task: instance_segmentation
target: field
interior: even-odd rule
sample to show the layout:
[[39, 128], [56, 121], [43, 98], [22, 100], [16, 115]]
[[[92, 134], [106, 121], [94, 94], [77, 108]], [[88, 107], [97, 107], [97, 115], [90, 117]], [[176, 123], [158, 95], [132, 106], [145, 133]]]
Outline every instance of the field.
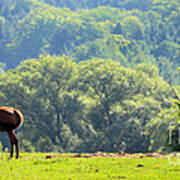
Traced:
[[14, 159], [8, 160], [9, 154], [4, 153], [0, 155], [0, 180], [54, 180], [58, 179], [67, 180], [97, 180], [122, 179], [143, 180], [150, 179], [148, 180], [167, 179], [172, 180], [176, 179], [180, 179], [180, 166], [178, 157], [172, 157], [168, 155], [140, 154], [127, 155], [107, 154], [103, 153], [87, 154], [75, 154], [35, 153], [23, 153], [18, 160]]

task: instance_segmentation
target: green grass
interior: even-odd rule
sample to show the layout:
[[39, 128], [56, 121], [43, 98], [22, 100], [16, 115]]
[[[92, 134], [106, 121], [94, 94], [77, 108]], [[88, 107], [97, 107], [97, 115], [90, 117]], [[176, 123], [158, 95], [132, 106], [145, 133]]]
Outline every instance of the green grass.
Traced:
[[80, 158], [70, 157], [70, 153], [62, 157], [56, 154], [51, 154], [53, 157], [49, 159], [44, 158], [48, 154], [38, 153], [23, 153], [19, 160], [14, 159], [8, 160], [8, 154], [0, 154], [0, 180], [36, 180], [75, 180], [97, 180], [121, 179], [144, 180], [148, 179], [151, 180], [156, 180], [160, 179], [164, 180], [168, 179], [171, 180], [180, 179], [180, 165], [177, 163], [171, 163], [168, 159], [162, 158], [164, 159], [146, 157], [144, 158], [121, 158], [117, 157], [113, 158], [102, 157]]

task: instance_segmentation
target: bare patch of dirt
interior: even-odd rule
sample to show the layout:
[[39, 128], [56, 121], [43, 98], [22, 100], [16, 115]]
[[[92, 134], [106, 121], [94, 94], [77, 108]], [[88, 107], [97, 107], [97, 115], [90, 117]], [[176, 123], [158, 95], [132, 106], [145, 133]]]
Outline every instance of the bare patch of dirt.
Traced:
[[86, 158], [99, 157], [114, 158], [133, 158], [137, 159], [148, 158], [167, 158], [167, 156], [165, 155], [160, 154], [156, 153], [149, 153], [145, 154], [139, 153], [130, 154], [122, 153], [109, 153], [98, 152], [94, 153], [88, 153], [84, 154], [84, 153], [71, 154], [70, 157], [81, 158]]
[[62, 158], [64, 157], [69, 158], [67, 157], [76, 158], [92, 158], [96, 157], [113, 158], [129, 158], [136, 159], [153, 158], [160, 158], [167, 159], [168, 157], [168, 155], [166, 155], [155, 153], [135, 153], [131, 154], [123, 153], [108, 153], [100, 152], [96, 152], [94, 153], [45, 153], [44, 156], [31, 156], [21, 157], [21, 159], [47, 159]]

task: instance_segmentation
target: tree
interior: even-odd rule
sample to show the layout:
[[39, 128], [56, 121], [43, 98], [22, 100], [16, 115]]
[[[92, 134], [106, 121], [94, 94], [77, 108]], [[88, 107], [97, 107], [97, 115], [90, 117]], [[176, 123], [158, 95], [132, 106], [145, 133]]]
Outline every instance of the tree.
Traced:
[[105, 34], [107, 34], [109, 29], [106, 27], [108, 27], [107, 23], [100, 24], [100, 23], [95, 22], [93, 18], [89, 17], [89, 19], [85, 18], [84, 19], [78, 18], [75, 19], [71, 18], [67, 20], [62, 22], [56, 30], [51, 40], [50, 41], [50, 53], [58, 55], [58, 54], [62, 55], [63, 54], [68, 53], [68, 51], [73, 50], [75, 46], [79, 46], [88, 42], [88, 41], [92, 41], [96, 39], [104, 37]]
[[[180, 150], [179, 137], [179, 132], [180, 116], [180, 97], [178, 92], [180, 91], [175, 91], [177, 90], [173, 87], [171, 87], [173, 92], [176, 99], [174, 101], [175, 108], [175, 112], [174, 114], [176, 118], [174, 122], [175, 122], [175, 124], [173, 128], [171, 129], [172, 131], [172, 137], [170, 137], [172, 142], [171, 141], [170, 147], [172, 151], [178, 151]], [[176, 69], [179, 70], [180, 70], [180, 68]]]
[[[121, 148], [121, 144], [123, 141], [126, 147], [124, 150], [127, 152], [138, 152], [147, 151], [150, 144], [149, 138], [150, 134], [146, 134], [146, 126], [150, 120], [160, 112], [162, 107], [168, 107], [169, 105], [168, 101], [171, 96], [171, 92], [167, 88], [167, 83], [162, 80], [158, 75], [157, 67], [151, 67], [143, 65], [139, 66], [136, 71], [122, 67], [119, 63], [108, 60], [101, 60], [95, 59], [88, 62], [80, 63], [80, 81], [78, 87], [86, 94], [92, 97], [90, 109], [87, 113], [86, 118], [91, 126], [98, 135], [99, 138], [94, 138], [94, 145], [91, 149], [91, 152], [96, 150], [117, 151]], [[102, 143], [98, 143], [100, 140]]]
[[126, 17], [123, 21], [123, 28], [122, 26], [123, 31], [123, 35], [126, 37], [132, 39], [130, 38], [137, 40], [142, 40], [144, 37], [144, 25], [138, 18], [133, 16], [128, 16], [130, 17]]
[[[76, 64], [71, 62], [67, 57], [51, 57], [49, 56], [45, 57], [41, 56], [39, 61], [35, 60], [29, 60], [22, 63], [16, 70], [5, 73], [1, 76], [1, 104], [8, 105], [20, 108], [25, 115], [25, 121], [22, 135], [27, 138], [37, 150], [49, 151], [54, 148], [57, 151], [62, 151], [69, 148], [71, 139], [75, 137], [74, 142], [78, 142], [78, 132], [75, 128], [79, 126], [74, 124], [79, 124], [78, 118], [82, 115], [78, 112], [81, 111], [81, 104], [78, 98], [78, 93], [75, 93], [70, 87], [73, 80], [77, 75]], [[62, 133], [67, 129], [69, 129], [65, 135]], [[6, 77], [10, 80], [5, 81]], [[67, 136], [71, 136], [68, 139]], [[27, 145], [27, 142], [23, 143]], [[76, 143], [73, 148], [77, 145]]]

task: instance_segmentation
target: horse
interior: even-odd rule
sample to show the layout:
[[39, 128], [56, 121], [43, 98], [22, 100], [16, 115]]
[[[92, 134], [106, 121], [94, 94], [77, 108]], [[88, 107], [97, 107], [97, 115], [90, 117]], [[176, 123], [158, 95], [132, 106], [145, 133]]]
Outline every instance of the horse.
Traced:
[[16, 151], [16, 159], [20, 158], [19, 157], [19, 154], [18, 139], [15, 134], [14, 130], [18, 128], [22, 125], [24, 118], [23, 119], [23, 114], [17, 109], [10, 107], [0, 107], [0, 132], [7, 132], [8, 135], [10, 139], [11, 150], [10, 151], [10, 158], [14, 157], [13, 156], [14, 149], [14, 145], [15, 145]]

